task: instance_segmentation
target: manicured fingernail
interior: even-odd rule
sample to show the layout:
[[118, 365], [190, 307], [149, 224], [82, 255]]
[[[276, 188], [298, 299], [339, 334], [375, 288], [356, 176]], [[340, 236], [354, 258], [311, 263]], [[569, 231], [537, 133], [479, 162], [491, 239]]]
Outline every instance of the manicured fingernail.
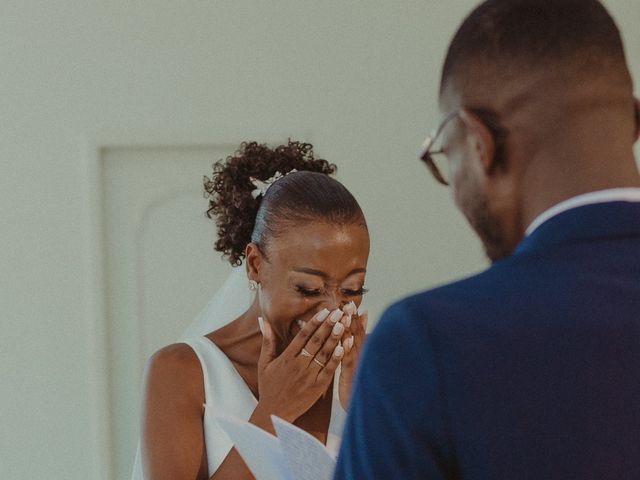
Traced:
[[329, 316], [330, 312], [328, 309], [325, 308], [317, 314], [316, 319], [318, 322], [322, 322]]
[[355, 337], [351, 336], [343, 343], [345, 343], [345, 347], [346, 351], [350, 351], [353, 347], [354, 342], [354, 338]]
[[341, 323], [336, 323], [333, 328], [332, 331], [333, 334], [337, 336], [342, 334], [345, 328], [343, 324]]
[[343, 307], [343, 310], [345, 314], [352, 315], [356, 313], [357, 312], [357, 308], [354, 302], [352, 301], [351, 301]]
[[343, 313], [340, 309], [337, 309], [332, 312], [330, 318], [329, 316], [329, 320], [331, 323], [335, 323], [342, 317]]
[[342, 357], [344, 354], [344, 348], [340, 345], [338, 345], [335, 347], [334, 354], [336, 357]]
[[262, 334], [263, 336], [264, 334], [264, 321], [263, 317], [258, 317], [258, 321], [260, 330]]
[[368, 315], [368, 311], [364, 311], [360, 316], [360, 317], [362, 321], [363, 328], [365, 331], [366, 332], [367, 327], [369, 318]]
[[347, 328], [351, 326], [352, 320], [352, 319], [351, 315], [346, 315], [343, 320], [342, 322]]

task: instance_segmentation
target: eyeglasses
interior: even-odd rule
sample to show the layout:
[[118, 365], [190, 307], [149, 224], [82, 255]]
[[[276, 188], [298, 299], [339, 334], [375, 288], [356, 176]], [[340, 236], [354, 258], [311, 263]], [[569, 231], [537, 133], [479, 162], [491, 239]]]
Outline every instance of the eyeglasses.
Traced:
[[[445, 147], [442, 143], [442, 132], [449, 122], [460, 115], [460, 110], [456, 110], [445, 117], [437, 128], [426, 138], [421, 147], [418, 154], [419, 159], [425, 163], [436, 180], [441, 184], [447, 186], [449, 185], [448, 173], [449, 169], [447, 163]], [[505, 142], [508, 130], [502, 126], [499, 116], [494, 112], [490, 110], [480, 108], [466, 109], [478, 118], [489, 130], [493, 136], [495, 144], [495, 157], [494, 166], [500, 165], [504, 158], [504, 150]]]
[[446, 173], [449, 169], [445, 164], [446, 160], [446, 156], [444, 147], [441, 142], [442, 138], [441, 133], [450, 121], [457, 117], [459, 112], [456, 110], [445, 117], [440, 124], [424, 141], [419, 151], [419, 158], [425, 163], [436, 180], [443, 185], [448, 186], [449, 182]]

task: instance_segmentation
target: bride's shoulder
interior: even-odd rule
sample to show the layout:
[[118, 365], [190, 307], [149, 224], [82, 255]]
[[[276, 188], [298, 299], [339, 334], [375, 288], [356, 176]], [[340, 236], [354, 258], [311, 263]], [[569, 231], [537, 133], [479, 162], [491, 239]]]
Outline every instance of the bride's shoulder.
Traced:
[[153, 354], [147, 361], [145, 368], [145, 382], [149, 388], [153, 389], [158, 388], [162, 390], [171, 390], [175, 389], [186, 390], [200, 397], [202, 393], [202, 380], [203, 376], [201, 367], [197, 356], [191, 347], [183, 343], [175, 343], [162, 348]]
[[158, 365], [168, 367], [177, 367], [192, 368], [195, 366], [199, 366], [199, 361], [197, 356], [193, 349], [188, 345], [184, 343], [175, 343], [164, 347], [155, 352], [148, 360], [148, 364], [153, 365]]

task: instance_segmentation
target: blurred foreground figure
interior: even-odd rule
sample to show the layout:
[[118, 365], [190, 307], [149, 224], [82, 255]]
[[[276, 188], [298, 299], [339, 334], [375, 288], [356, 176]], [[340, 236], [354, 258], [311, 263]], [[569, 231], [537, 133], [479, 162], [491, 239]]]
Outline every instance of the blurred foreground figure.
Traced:
[[601, 3], [594, 0], [489, 0], [475, 9], [460, 27], [451, 44], [443, 68], [440, 94], [441, 124], [425, 143], [421, 156], [438, 182], [450, 186], [456, 204], [482, 241], [493, 266], [481, 274], [438, 289], [411, 296], [388, 309], [367, 344], [355, 385], [337, 472], [337, 479], [640, 479], [640, 178], [632, 150], [639, 131], [638, 108], [618, 28]]

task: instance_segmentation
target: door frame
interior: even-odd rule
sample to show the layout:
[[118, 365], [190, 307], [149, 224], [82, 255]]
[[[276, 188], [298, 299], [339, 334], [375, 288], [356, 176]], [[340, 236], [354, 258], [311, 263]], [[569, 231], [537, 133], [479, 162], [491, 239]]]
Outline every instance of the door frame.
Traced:
[[181, 135], [174, 132], [142, 132], [120, 131], [85, 135], [80, 141], [83, 172], [83, 193], [84, 202], [83, 223], [86, 227], [84, 249], [85, 278], [84, 286], [87, 351], [89, 362], [87, 383], [89, 394], [88, 398], [92, 463], [96, 477], [105, 480], [113, 480], [115, 473], [114, 436], [111, 428], [113, 417], [109, 403], [111, 382], [109, 347], [107, 343], [107, 298], [105, 222], [103, 180], [103, 155], [106, 150], [114, 148], [205, 148], [223, 145], [238, 145], [249, 138], [272, 145], [286, 142], [287, 138], [293, 138], [308, 142], [314, 142], [309, 131], [301, 131], [299, 127], [287, 132], [282, 128], [269, 132], [227, 132], [214, 135], [186, 133]]

